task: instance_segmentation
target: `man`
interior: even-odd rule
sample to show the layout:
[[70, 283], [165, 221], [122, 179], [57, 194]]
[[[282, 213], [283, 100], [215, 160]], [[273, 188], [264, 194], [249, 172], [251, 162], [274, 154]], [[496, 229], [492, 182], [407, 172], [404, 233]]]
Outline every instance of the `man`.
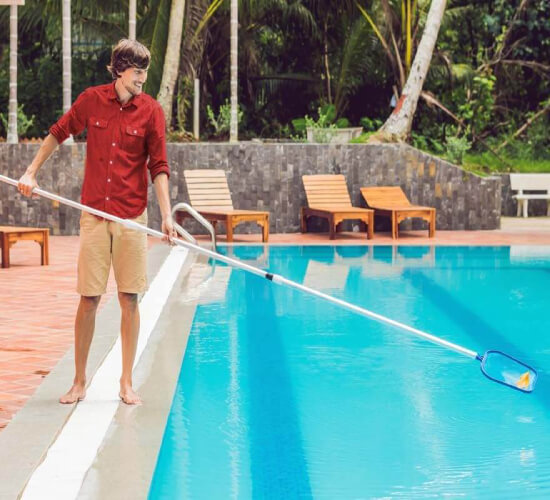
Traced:
[[[19, 192], [30, 197], [33, 189], [38, 186], [36, 176], [42, 165], [67, 137], [80, 133], [87, 127], [87, 148], [85, 172], [82, 188], [82, 203], [119, 217], [147, 224], [147, 201], [148, 171], [153, 182], [162, 217], [162, 230], [167, 240], [176, 235], [174, 231], [168, 189], [169, 168], [166, 157], [165, 122], [161, 107], [154, 99], [142, 92], [150, 61], [150, 51], [137, 41], [122, 39], [113, 50], [109, 70], [114, 78], [112, 83], [89, 88], [80, 95], [68, 112], [53, 125], [32, 162], [18, 183]], [[120, 399], [130, 405], [142, 403], [132, 386], [132, 369], [135, 357], [139, 330], [138, 294], [146, 289], [146, 264], [147, 238], [145, 234], [83, 212], [80, 222], [80, 249], [78, 263], [77, 291], [81, 296], [75, 320], [75, 377], [71, 389], [59, 399], [61, 403], [69, 404], [84, 399], [86, 392], [86, 364], [95, 324], [95, 317], [101, 295], [105, 293], [111, 262], [116, 279], [121, 312], [122, 374], [120, 380]]]

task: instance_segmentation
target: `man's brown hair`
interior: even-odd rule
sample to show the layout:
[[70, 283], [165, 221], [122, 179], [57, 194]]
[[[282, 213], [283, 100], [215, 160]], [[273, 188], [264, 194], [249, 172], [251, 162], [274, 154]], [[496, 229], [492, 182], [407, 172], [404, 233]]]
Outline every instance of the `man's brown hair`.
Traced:
[[150, 63], [151, 55], [148, 49], [144, 45], [137, 41], [128, 39], [121, 39], [112, 51], [111, 62], [107, 67], [114, 79], [118, 78], [122, 72], [129, 68], [147, 69]]

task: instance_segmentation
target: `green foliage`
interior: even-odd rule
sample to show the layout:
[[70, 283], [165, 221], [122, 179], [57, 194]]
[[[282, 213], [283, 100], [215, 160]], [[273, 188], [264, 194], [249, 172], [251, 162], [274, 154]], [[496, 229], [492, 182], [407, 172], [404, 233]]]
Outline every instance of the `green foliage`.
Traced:
[[[217, 115], [215, 114], [210, 105], [207, 105], [207, 114], [209, 122], [217, 136], [227, 133], [230, 129], [231, 119], [231, 105], [227, 99], [225, 103], [220, 106]], [[243, 117], [243, 112], [240, 108], [238, 111], [238, 122], [242, 122], [241, 121]]]
[[376, 131], [368, 131], [370, 132], [365, 132], [363, 133], [359, 136], [350, 140], [349, 143], [352, 144], [362, 144], [367, 143], [369, 139], [372, 135], [376, 133]]
[[[19, 104], [17, 111], [17, 131], [19, 136], [24, 136], [31, 126], [32, 127], [36, 116], [33, 115], [29, 118], [25, 113], [23, 104]], [[0, 120], [3, 126], [6, 131], [8, 130], [8, 114], [0, 113]]]
[[338, 127], [336, 123], [333, 123], [336, 115], [334, 105], [327, 105], [318, 108], [318, 119], [316, 120], [307, 115], [303, 118], [292, 120], [294, 128], [298, 135], [294, 139], [302, 140], [306, 139], [308, 128], [311, 132], [313, 142], [320, 143], [329, 143], [336, 133], [335, 131]]
[[489, 152], [483, 153], [467, 153], [464, 157], [463, 168], [469, 171], [483, 175], [489, 175], [495, 173], [507, 172], [532, 173], [550, 173], [550, 159], [542, 160], [537, 160], [530, 158], [521, 158], [506, 156], [497, 157]]
[[336, 106], [332, 104], [326, 104], [318, 108], [318, 117], [319, 115], [318, 122], [321, 123], [326, 124], [326, 125], [334, 123], [336, 119], [337, 114], [336, 110]]
[[350, 127], [350, 123], [348, 119], [344, 117], [341, 118], [340, 118], [335, 122], [335, 126], [338, 128], [346, 128]]
[[368, 117], [362, 117], [359, 121], [360, 125], [368, 132], [375, 131], [379, 129], [383, 123], [383, 122], [380, 118], [376, 118], [372, 119]]
[[411, 142], [413, 146], [421, 150], [429, 152], [438, 155], [443, 155], [445, 151], [445, 145], [438, 139], [436, 135], [425, 135], [412, 131], [411, 136]]
[[466, 137], [455, 137], [457, 136], [447, 138], [446, 145], [446, 158], [451, 162], [460, 165], [463, 163], [463, 159], [466, 152], [471, 149], [471, 144]]
[[466, 124], [467, 132], [472, 133], [480, 133], [486, 129], [493, 119], [495, 102], [494, 91], [496, 79], [494, 75], [489, 74], [487, 75], [478, 75], [473, 78], [471, 88], [466, 88], [464, 93], [465, 101], [458, 106], [458, 115]]
[[[389, 104], [394, 84], [399, 87], [396, 54], [404, 61], [406, 44], [399, 0], [375, 0], [371, 2], [350, 0], [239, 0], [239, 101], [243, 109], [239, 137], [288, 137], [293, 133], [306, 137], [306, 118], [291, 121], [294, 117], [316, 116], [321, 105], [330, 125], [343, 126], [359, 123], [367, 130], [359, 142], [379, 128], [391, 111]], [[516, 16], [521, 0], [478, 0], [474, 2], [448, 2], [425, 88], [442, 106], [429, 106], [421, 100], [416, 111], [411, 144], [436, 154], [448, 155], [455, 135], [472, 141], [473, 155], [485, 151], [484, 141], [494, 148], [515, 134], [550, 96], [548, 61], [550, 57], [550, 0], [530, 0], [525, 8]], [[28, 0], [19, 10], [18, 97], [27, 115], [36, 117], [23, 135], [43, 137], [53, 122], [61, 116], [61, 2], [57, 0]], [[229, 94], [229, 0], [215, 2], [216, 9], [207, 10], [213, 0], [189, 0], [186, 4], [185, 32], [174, 107], [176, 124], [182, 130], [190, 116], [193, 76], [201, 81], [201, 106], [211, 105], [211, 111], [224, 105]], [[86, 87], [111, 81], [105, 67], [113, 44], [127, 33], [128, 0], [72, 0], [73, 68], [73, 100]], [[156, 97], [162, 73], [171, 0], [145, 0], [138, 2], [137, 35], [151, 49], [153, 58], [146, 91]], [[506, 157], [537, 161], [549, 158], [549, 116], [539, 118], [501, 152]], [[0, 9], [0, 109], [6, 111], [8, 103], [9, 9]], [[430, 1], [413, 1], [412, 54], [420, 38]], [[389, 47], [389, 56], [375, 31], [358, 9], [358, 3], [369, 13]], [[198, 37], [192, 37], [206, 11], [212, 13]], [[201, 129], [219, 133], [203, 112]], [[219, 128], [224, 118], [210, 112]], [[451, 114], [464, 123], [460, 126]]]
[[162, 78], [164, 59], [167, 43], [171, 1], [169, 0], [152, 0], [154, 10], [155, 10], [156, 21], [154, 26], [150, 48], [151, 54], [151, 65], [148, 73], [148, 79], [145, 85], [145, 91], [154, 97], [156, 97], [159, 91]]

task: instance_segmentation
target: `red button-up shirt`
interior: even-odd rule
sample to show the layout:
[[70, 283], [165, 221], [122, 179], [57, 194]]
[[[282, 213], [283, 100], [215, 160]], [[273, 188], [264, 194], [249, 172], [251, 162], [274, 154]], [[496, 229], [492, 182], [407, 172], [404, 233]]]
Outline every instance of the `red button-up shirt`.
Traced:
[[160, 173], [169, 174], [166, 152], [164, 115], [159, 103], [147, 94], [136, 95], [127, 103], [123, 105], [118, 101], [114, 83], [89, 88], [80, 95], [67, 113], [60, 118], [50, 129], [50, 133], [61, 143], [70, 135], [80, 134], [87, 127], [87, 150], [85, 171], [81, 199], [84, 204], [122, 218], [134, 218], [140, 215], [147, 206], [148, 169], [152, 180]]

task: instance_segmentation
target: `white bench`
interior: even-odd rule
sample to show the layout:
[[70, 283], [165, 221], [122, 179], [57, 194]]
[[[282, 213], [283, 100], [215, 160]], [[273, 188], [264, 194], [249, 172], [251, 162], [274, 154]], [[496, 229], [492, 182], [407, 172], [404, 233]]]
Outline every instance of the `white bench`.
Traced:
[[[550, 216], [550, 174], [510, 174], [511, 189], [518, 192], [513, 196], [517, 201], [517, 217], [523, 213], [523, 217], [528, 217], [528, 201], [538, 199], [547, 200], [547, 215]], [[530, 193], [526, 194], [525, 191], [536, 191], [536, 193]]]

